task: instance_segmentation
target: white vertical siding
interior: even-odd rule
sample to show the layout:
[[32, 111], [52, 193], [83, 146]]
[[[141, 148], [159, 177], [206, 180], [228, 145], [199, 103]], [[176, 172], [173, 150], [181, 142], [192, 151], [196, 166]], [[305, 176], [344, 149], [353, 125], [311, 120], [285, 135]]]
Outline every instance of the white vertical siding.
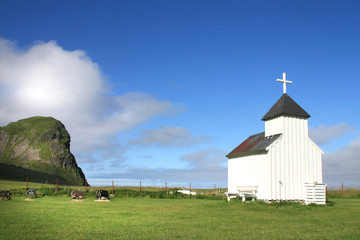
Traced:
[[[269, 120], [269, 124], [265, 123], [265, 131], [265, 135], [269, 135], [281, 133], [284, 134], [280, 140], [268, 148], [268, 161], [271, 162], [268, 169], [271, 173], [268, 178], [271, 183], [270, 190], [265, 198], [266, 199], [279, 200], [305, 200], [305, 192], [304, 185], [305, 183], [314, 182], [322, 183], [322, 169], [321, 162], [322, 152], [308, 137], [308, 124], [307, 119], [286, 116], [282, 116], [275, 119]], [[272, 129], [273, 125], [276, 128]]]
[[[299, 177], [299, 181], [304, 184], [306, 177], [304, 173], [306, 170], [306, 157], [305, 153], [306, 137], [304, 134], [300, 134], [300, 132], [304, 132], [308, 131], [303, 128], [308, 124], [306, 123], [304, 124], [298, 124], [300, 125], [299, 129], [300, 139], [298, 155], [299, 161], [301, 167], [299, 169], [300, 172]], [[300, 196], [304, 196], [305, 192], [305, 189], [300, 189], [299, 192], [300, 192]]]

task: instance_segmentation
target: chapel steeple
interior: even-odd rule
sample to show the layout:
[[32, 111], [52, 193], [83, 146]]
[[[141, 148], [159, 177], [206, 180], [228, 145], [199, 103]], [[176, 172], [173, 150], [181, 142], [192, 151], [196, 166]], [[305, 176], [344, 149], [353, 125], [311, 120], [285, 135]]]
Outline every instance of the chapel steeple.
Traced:
[[286, 74], [284, 71], [283, 75], [283, 79], [277, 79], [278, 82], [282, 82], [283, 84], [283, 94], [281, 97], [272, 107], [265, 115], [261, 120], [266, 121], [277, 117], [283, 115], [301, 117], [299, 118], [303, 118], [307, 119], [311, 116], [295, 102], [286, 92], [286, 84], [292, 84], [292, 81], [287, 80], [286, 78]]
[[283, 79], [278, 79], [276, 80], [283, 83], [283, 94], [280, 98], [270, 109], [263, 117], [261, 120], [265, 121], [265, 137], [277, 134], [283, 134], [284, 138], [289, 134], [295, 131], [302, 132], [307, 138], [308, 134], [308, 127], [307, 120], [310, 116], [307, 112], [296, 103], [286, 92], [286, 83], [293, 83], [285, 78], [287, 74], [283, 73]]

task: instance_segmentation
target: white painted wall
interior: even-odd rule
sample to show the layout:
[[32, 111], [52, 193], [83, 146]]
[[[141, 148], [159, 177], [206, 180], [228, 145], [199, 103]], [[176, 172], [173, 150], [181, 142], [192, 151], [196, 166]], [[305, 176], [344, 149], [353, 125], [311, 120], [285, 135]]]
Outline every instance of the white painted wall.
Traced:
[[265, 121], [265, 137], [271, 136], [274, 135], [281, 133], [285, 132], [284, 131], [283, 127], [284, 123], [284, 117], [280, 116], [280, 117], [273, 119], [272, 119]]
[[[236, 192], [237, 186], [261, 186], [265, 180], [264, 174], [266, 170], [264, 166], [266, 159], [266, 154], [261, 154], [257, 155], [254, 155], [236, 158], [228, 159], [228, 192]], [[258, 194], [262, 194], [259, 191]]]
[[292, 133], [288, 131], [291, 127], [296, 133], [300, 133], [301, 132], [306, 137], [308, 137], [308, 123], [307, 119], [288, 116], [279, 116], [279, 117], [265, 121], [265, 137], [281, 133], [282, 134], [287, 133], [291, 134]]

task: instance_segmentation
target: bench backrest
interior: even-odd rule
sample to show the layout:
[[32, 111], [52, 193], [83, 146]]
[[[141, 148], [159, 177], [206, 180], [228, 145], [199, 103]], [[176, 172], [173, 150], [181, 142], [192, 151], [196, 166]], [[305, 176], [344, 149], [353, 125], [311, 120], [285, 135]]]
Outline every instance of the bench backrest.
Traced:
[[258, 190], [258, 186], [236, 186], [236, 190], [240, 192], [255, 192], [255, 194]]

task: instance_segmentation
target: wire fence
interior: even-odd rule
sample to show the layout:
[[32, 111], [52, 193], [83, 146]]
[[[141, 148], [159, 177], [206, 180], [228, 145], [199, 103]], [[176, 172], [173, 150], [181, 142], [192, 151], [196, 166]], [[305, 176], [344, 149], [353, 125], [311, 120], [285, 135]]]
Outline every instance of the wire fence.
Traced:
[[117, 187], [121, 187], [138, 188], [139, 190], [142, 188], [159, 188], [164, 190], [167, 189], [174, 188], [188, 190], [193, 190], [199, 192], [213, 192], [217, 194], [222, 194], [226, 192], [227, 188], [226, 184], [222, 183], [217, 184], [205, 183], [201, 182], [169, 181], [155, 181], [143, 180], [121, 179], [108, 180], [100, 179], [89, 179], [88, 184], [93, 187], [108, 187], [112, 186]]

